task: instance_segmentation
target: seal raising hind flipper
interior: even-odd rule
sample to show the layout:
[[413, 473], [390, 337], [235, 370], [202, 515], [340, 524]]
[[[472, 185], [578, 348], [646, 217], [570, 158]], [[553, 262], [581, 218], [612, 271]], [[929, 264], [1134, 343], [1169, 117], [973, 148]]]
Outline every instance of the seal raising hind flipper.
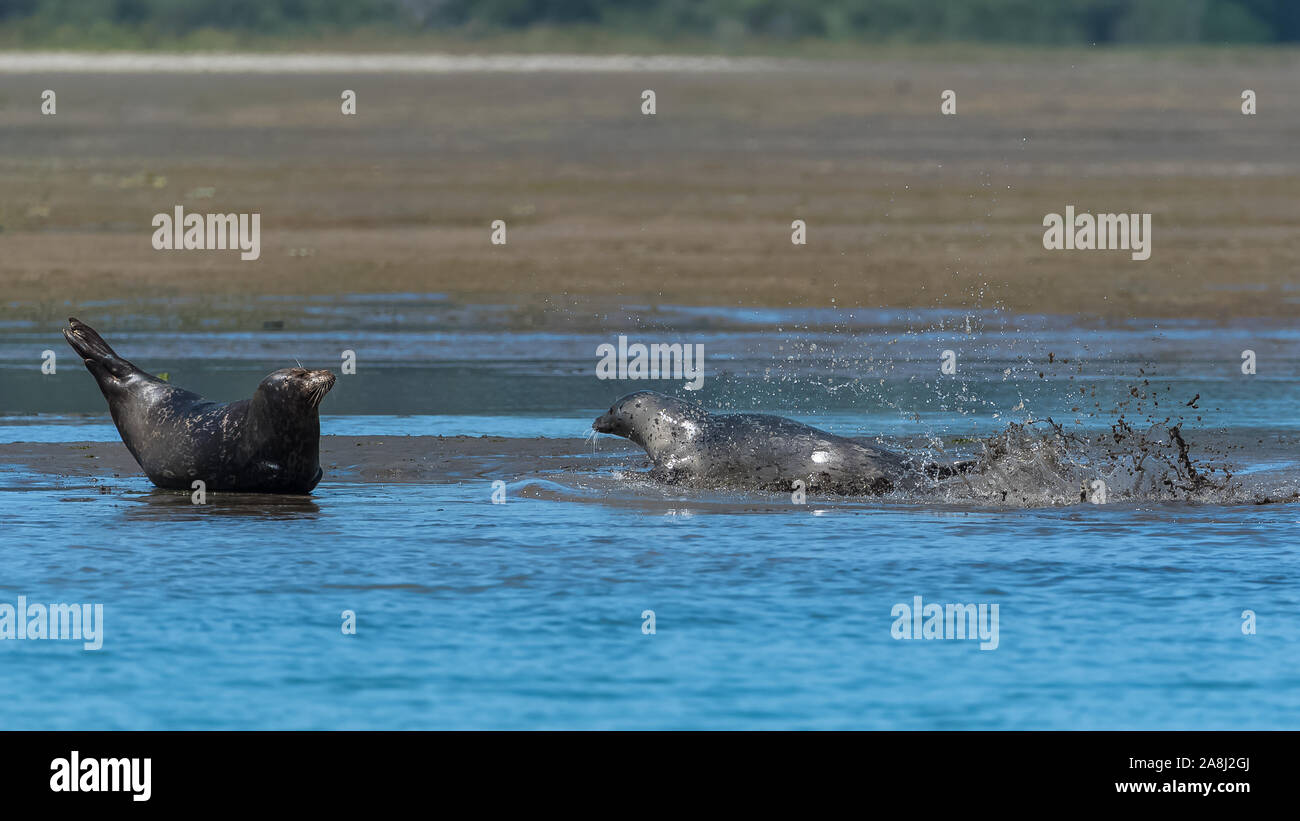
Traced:
[[124, 444], [154, 484], [167, 489], [192, 489], [194, 480], [202, 480], [209, 491], [288, 493], [308, 493], [323, 476], [319, 464], [319, 405], [336, 379], [328, 370], [313, 371], [301, 368], [277, 370], [262, 380], [252, 398], [221, 405], [154, 377], [117, 355], [96, 331], [73, 317], [62, 333], [99, 384]]
[[662, 480], [706, 486], [726, 486], [781, 491], [792, 491], [794, 481], [803, 480], [806, 490], [845, 494], [880, 494], [896, 488], [917, 487], [926, 476], [951, 475], [965, 465], [914, 465], [907, 457], [873, 446], [864, 440], [840, 437], [783, 417], [758, 414], [712, 414], [695, 404], [647, 390], [626, 395], [591, 425], [595, 431], [626, 437], [644, 448], [654, 464], [653, 476]]

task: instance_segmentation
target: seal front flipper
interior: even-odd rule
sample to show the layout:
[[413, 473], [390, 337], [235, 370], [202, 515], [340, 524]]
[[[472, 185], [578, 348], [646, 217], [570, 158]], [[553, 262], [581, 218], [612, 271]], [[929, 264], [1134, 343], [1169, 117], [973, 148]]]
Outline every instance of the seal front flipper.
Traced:
[[94, 329], [74, 317], [69, 319], [69, 327], [63, 330], [63, 335], [70, 345], [82, 358], [86, 366], [102, 385], [105, 378], [124, 379], [136, 373], [144, 372], [128, 361], [120, 357]]
[[648, 474], [653, 481], [671, 485], [686, 483], [688, 476], [681, 471], [656, 465], [650, 470]]

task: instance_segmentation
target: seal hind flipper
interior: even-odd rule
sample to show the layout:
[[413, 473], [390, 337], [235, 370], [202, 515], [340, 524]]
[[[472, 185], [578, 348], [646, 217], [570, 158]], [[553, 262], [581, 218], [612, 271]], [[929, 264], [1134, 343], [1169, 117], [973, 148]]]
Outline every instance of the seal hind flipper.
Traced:
[[63, 330], [63, 335], [70, 345], [83, 359], [87, 367], [98, 376], [102, 374], [122, 379], [140, 370], [131, 363], [120, 357], [94, 329], [74, 317], [69, 317], [69, 327]]
[[948, 478], [968, 471], [976, 464], [976, 460], [962, 460], [950, 463], [942, 463], [934, 462], [925, 464], [923, 469], [928, 476], [934, 479], [941, 479]]

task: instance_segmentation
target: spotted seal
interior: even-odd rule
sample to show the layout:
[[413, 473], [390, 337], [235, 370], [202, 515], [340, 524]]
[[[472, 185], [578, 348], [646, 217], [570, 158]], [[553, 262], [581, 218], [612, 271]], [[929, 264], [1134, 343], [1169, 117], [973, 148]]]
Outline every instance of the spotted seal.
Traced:
[[293, 368], [274, 371], [262, 380], [251, 398], [225, 404], [215, 403], [153, 376], [117, 355], [95, 330], [73, 317], [62, 333], [99, 384], [123, 442], [155, 486], [171, 489], [191, 489], [195, 480], [203, 481], [207, 491], [300, 494], [311, 492], [323, 476], [319, 463], [319, 405], [336, 380], [330, 371]]
[[916, 464], [913, 459], [875, 446], [864, 440], [841, 437], [783, 417], [759, 414], [712, 414], [699, 405], [652, 391], [640, 391], [623, 397], [591, 424], [595, 431], [625, 437], [644, 448], [654, 464], [651, 476], [664, 481], [702, 486], [717, 486], [790, 491], [796, 480], [803, 480], [807, 491], [867, 496], [920, 485], [926, 477], [943, 477], [965, 468], [966, 464]]

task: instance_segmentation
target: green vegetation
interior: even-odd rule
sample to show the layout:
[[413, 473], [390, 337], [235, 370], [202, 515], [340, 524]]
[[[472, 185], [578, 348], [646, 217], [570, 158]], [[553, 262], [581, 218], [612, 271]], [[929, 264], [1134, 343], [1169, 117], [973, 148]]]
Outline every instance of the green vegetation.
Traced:
[[638, 51], [690, 44], [691, 51], [776, 51], [814, 41], [832, 45], [971, 42], [1047, 45], [1294, 43], [1300, 41], [1300, 4], [1292, 0], [0, 0], [0, 44], [6, 47], [139, 48], [261, 48], [310, 46], [356, 48], [439, 42], [494, 43], [521, 50], [573, 49]]

